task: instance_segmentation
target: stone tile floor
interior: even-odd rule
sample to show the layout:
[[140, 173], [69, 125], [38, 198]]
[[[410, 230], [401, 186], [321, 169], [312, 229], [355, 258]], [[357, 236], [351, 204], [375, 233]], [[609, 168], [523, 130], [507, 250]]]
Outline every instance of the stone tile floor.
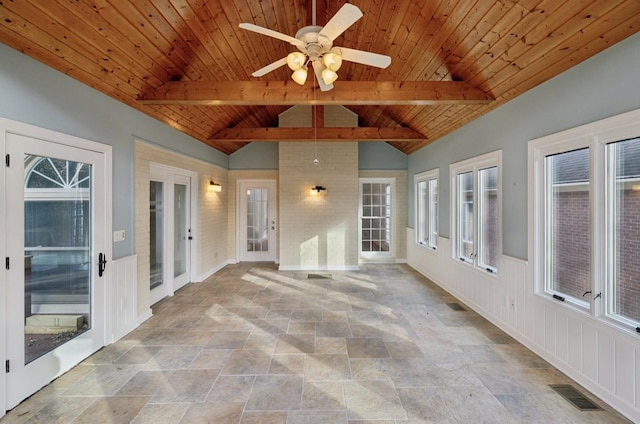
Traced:
[[458, 301], [406, 265], [366, 265], [358, 272], [333, 272], [330, 279], [308, 278], [306, 273], [278, 272], [273, 264], [240, 264], [228, 266], [203, 283], [193, 284], [153, 307], [153, 317], [121, 340], [99, 351], [12, 410], [0, 423], [216, 423], [285, 423], [372, 424], [463, 423], [628, 423], [604, 403], [580, 389], [605, 410], [581, 413], [549, 388], [547, 384], [572, 383], [570, 379], [477, 314], [469, 310], [455, 311], [450, 304]]

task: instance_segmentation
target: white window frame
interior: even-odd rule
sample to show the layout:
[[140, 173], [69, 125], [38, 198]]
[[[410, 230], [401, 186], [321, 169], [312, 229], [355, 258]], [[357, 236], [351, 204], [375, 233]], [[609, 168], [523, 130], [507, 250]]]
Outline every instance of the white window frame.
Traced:
[[[451, 199], [450, 215], [452, 248], [452, 257], [458, 262], [471, 266], [480, 271], [496, 276], [498, 272], [498, 267], [486, 266], [479, 263], [479, 257], [483, 256], [484, 247], [479, 242], [480, 215], [482, 212], [478, 206], [479, 172], [484, 169], [496, 167], [497, 173], [497, 221], [496, 248], [499, 257], [502, 251], [502, 150], [491, 152], [451, 164], [449, 168]], [[471, 258], [467, 258], [460, 255], [459, 236], [461, 231], [460, 226], [460, 212], [458, 206], [458, 199], [460, 194], [458, 188], [458, 175], [472, 171], [473, 179], [473, 229], [474, 251]]]
[[[438, 224], [440, 195], [439, 194], [439, 169], [437, 168], [414, 175], [415, 209], [415, 243], [422, 247], [432, 251], [437, 251], [439, 229]], [[436, 181], [436, 194], [438, 198], [435, 208], [436, 218], [433, 217], [432, 190], [431, 182]], [[420, 195], [420, 184], [426, 184], [427, 199], [423, 206]], [[425, 240], [421, 240], [421, 228], [426, 228], [428, 236]]]
[[[635, 333], [635, 329], [640, 323], [613, 313], [613, 298], [614, 282], [611, 276], [615, 265], [614, 238], [606, 233], [611, 224], [608, 212], [611, 200], [611, 184], [616, 184], [607, 179], [606, 150], [608, 144], [634, 138], [640, 137], [640, 110], [623, 114], [530, 141], [528, 147], [529, 193], [529, 255], [533, 263], [533, 288], [536, 295], [550, 302], [585, 313], [614, 325]], [[553, 297], [553, 293], [546, 289], [545, 272], [546, 249], [544, 236], [545, 226], [545, 187], [544, 162], [548, 155], [571, 151], [586, 147], [590, 149], [590, 191], [591, 279], [591, 293], [587, 302], [575, 302], [570, 297], [563, 300]]]

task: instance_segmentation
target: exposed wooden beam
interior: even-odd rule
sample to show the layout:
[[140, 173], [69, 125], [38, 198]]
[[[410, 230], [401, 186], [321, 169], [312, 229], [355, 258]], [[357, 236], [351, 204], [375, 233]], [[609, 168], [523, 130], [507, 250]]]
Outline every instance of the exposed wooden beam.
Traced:
[[344, 127], [322, 128], [303, 127], [289, 128], [277, 127], [255, 128], [240, 128], [236, 127], [222, 130], [207, 140], [211, 142], [223, 141], [232, 142], [261, 142], [314, 141], [330, 142], [351, 141], [381, 141], [424, 142], [429, 138], [411, 129], [403, 127], [388, 127], [384, 128], [366, 127]]
[[288, 105], [307, 104], [330, 105], [432, 105], [455, 104], [487, 104], [493, 100], [487, 93], [464, 82], [456, 81], [407, 81], [403, 82], [385, 81], [338, 81], [334, 83], [334, 89], [326, 92], [315, 90], [315, 95], [311, 82], [302, 87], [291, 81], [181, 81], [166, 83], [139, 100], [144, 105], [165, 105], [172, 104], [210, 106], [233, 105]]

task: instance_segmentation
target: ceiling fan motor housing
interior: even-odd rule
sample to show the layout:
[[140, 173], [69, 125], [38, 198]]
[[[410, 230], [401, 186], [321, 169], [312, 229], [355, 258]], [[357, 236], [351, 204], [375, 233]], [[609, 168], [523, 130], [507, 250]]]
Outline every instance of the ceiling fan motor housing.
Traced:
[[305, 45], [297, 45], [298, 49], [309, 57], [310, 60], [318, 60], [321, 56], [329, 51], [333, 47], [333, 42], [329, 39], [325, 37], [319, 37], [319, 34], [323, 27], [318, 26], [305, 26], [296, 33], [295, 38], [303, 42]]

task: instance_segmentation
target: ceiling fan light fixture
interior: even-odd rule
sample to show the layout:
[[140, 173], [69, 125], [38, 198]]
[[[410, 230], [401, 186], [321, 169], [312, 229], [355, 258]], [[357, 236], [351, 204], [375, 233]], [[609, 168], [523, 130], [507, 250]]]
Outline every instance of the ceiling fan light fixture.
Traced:
[[306, 56], [301, 52], [293, 52], [287, 55], [287, 64], [292, 71], [297, 71], [303, 68], [304, 64], [305, 66]]
[[306, 81], [307, 77], [307, 67], [303, 66], [292, 73], [291, 77], [293, 81], [300, 85], [304, 85]]
[[337, 72], [340, 68], [342, 64], [342, 57], [338, 49], [333, 49], [327, 53], [323, 55], [322, 59], [325, 66], [332, 71]]
[[325, 84], [329, 85], [336, 81], [338, 78], [338, 74], [334, 71], [328, 68], [325, 68], [322, 72], [322, 78]]

